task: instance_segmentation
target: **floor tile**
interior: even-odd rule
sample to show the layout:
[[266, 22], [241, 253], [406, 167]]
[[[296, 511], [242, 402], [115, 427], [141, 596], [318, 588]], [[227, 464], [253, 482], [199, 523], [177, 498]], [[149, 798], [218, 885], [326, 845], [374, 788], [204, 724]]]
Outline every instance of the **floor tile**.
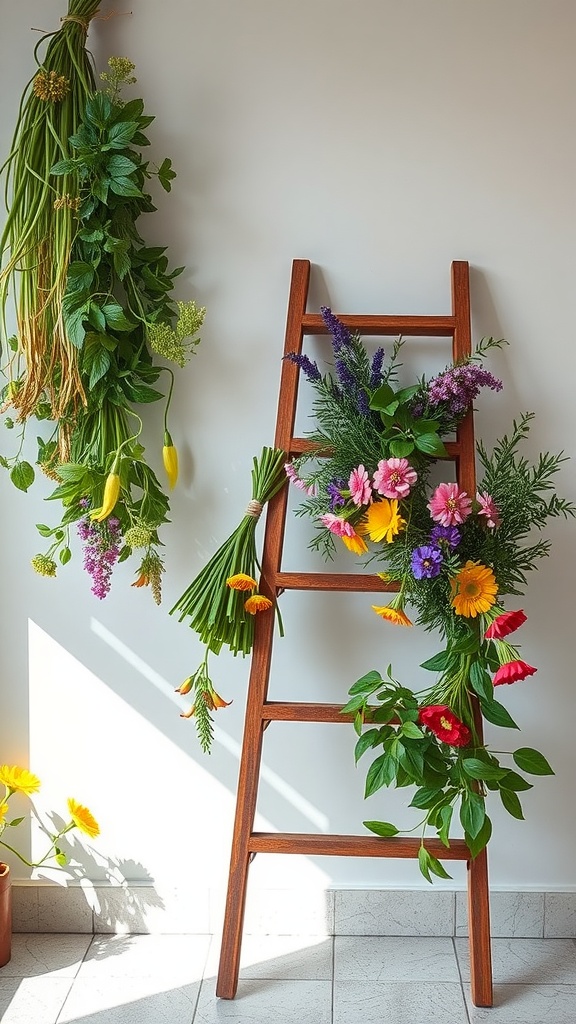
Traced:
[[331, 1024], [331, 983], [324, 981], [284, 981], [240, 980], [235, 1000], [224, 1000], [216, 998], [214, 980], [203, 982], [195, 1018], [193, 1024], [218, 1024], [221, 1020], [231, 1024], [306, 1024]]
[[494, 989], [494, 1006], [489, 1008], [473, 1007], [467, 997], [471, 1024], [573, 1024], [576, 1019], [576, 985], [551, 985], [496, 985]]
[[0, 977], [4, 979], [9, 978], [25, 978], [49, 975], [53, 977], [75, 977], [91, 942], [91, 936], [71, 934], [48, 934], [44, 933], [30, 934], [21, 933], [12, 935], [12, 957], [8, 964], [1, 969]]
[[3, 967], [0, 976], [0, 1021], [4, 1024], [56, 1024], [62, 1006], [73, 982], [71, 978], [53, 977], [5, 978]]
[[[240, 978], [255, 979], [298, 980], [332, 980], [332, 970], [333, 939], [319, 936], [254, 936], [248, 935], [243, 938], [241, 950]], [[205, 972], [205, 977], [215, 977], [219, 971], [220, 941], [215, 939], [212, 944]]]
[[460, 984], [423, 982], [417, 983], [372, 983], [349, 981], [335, 982], [333, 1024], [382, 1024], [389, 1021], [397, 1024], [468, 1024], [468, 1018]]
[[96, 935], [92, 941], [78, 975], [79, 980], [110, 978], [139, 978], [156, 977], [164, 988], [189, 984], [202, 978], [210, 941], [210, 936], [184, 935]]
[[336, 936], [334, 951], [334, 980], [386, 982], [435, 981], [459, 983], [460, 977], [452, 940], [443, 937]]
[[200, 982], [170, 988], [158, 974], [147, 978], [91, 978], [74, 982], [57, 1023], [60, 1024], [129, 1024], [191, 1024], [200, 990]]
[[[497, 939], [492, 940], [493, 978], [495, 983], [515, 985], [572, 984], [576, 985], [576, 944], [570, 939]], [[463, 979], [468, 980], [470, 975], [468, 943], [466, 939], [456, 939], [455, 944]]]

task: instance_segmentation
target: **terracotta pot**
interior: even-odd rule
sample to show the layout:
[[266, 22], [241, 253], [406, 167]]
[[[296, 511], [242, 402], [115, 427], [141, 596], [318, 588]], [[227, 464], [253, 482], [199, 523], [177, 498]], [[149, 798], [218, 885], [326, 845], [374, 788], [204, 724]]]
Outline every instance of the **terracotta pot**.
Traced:
[[12, 919], [12, 901], [10, 871], [9, 866], [0, 862], [0, 968], [9, 962], [11, 955]]

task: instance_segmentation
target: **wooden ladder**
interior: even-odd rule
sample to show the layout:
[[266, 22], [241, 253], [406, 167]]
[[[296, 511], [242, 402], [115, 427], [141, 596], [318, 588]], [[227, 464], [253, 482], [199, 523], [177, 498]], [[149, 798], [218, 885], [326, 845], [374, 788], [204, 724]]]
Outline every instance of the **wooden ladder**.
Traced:
[[[226, 904], [216, 995], [224, 999], [233, 999], [237, 990], [249, 864], [256, 853], [403, 858], [418, 858], [419, 838], [383, 838], [371, 835], [341, 835], [254, 832], [264, 729], [273, 721], [296, 722], [342, 723], [352, 719], [339, 713], [342, 705], [267, 700], [275, 620], [273, 615], [258, 615], [256, 621], [250, 673]], [[459, 360], [471, 354], [471, 337], [468, 262], [456, 261], [451, 268], [452, 314], [435, 316], [337, 315], [350, 330], [368, 336], [452, 338], [453, 360]], [[369, 574], [281, 572], [282, 552], [289, 491], [285, 486], [268, 505], [263, 546], [260, 591], [274, 600], [285, 590], [372, 592], [398, 589]], [[486, 849], [473, 859], [464, 840], [452, 839], [449, 850], [436, 838], [425, 841], [430, 853], [443, 860], [467, 861], [468, 907], [472, 1001], [479, 1006], [492, 1006], [492, 982], [488, 878]], [[328, 334], [321, 315], [306, 312], [310, 271], [310, 261], [300, 259], [293, 262], [286, 326], [284, 354], [301, 352], [304, 335]], [[289, 458], [307, 450], [307, 439], [294, 437], [299, 369], [291, 360], [282, 360], [275, 443]], [[475, 451], [473, 420], [471, 411], [460, 425], [454, 441], [445, 445], [455, 463], [458, 483], [468, 494], [476, 494]]]

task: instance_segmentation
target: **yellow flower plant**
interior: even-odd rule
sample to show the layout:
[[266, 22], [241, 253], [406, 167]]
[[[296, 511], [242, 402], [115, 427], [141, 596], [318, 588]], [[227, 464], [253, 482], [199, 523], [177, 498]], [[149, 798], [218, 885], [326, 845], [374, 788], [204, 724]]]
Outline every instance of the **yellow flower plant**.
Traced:
[[12, 796], [17, 793], [30, 797], [39, 791], [41, 784], [40, 779], [26, 768], [4, 764], [0, 766], [0, 785], [4, 785], [4, 792], [0, 800], [0, 845], [15, 855], [25, 864], [30, 867], [39, 867], [53, 857], [60, 867], [64, 867], [69, 859], [59, 844], [62, 837], [75, 828], [92, 839], [100, 835], [100, 827], [88, 808], [71, 798], [67, 800], [69, 819], [66, 824], [55, 833], [49, 829], [41, 822], [42, 827], [51, 843], [46, 853], [40, 860], [31, 861], [19, 851], [12, 841], [8, 842], [5, 837], [7, 830], [16, 829], [22, 822], [25, 816], [19, 816], [9, 820], [9, 802]]

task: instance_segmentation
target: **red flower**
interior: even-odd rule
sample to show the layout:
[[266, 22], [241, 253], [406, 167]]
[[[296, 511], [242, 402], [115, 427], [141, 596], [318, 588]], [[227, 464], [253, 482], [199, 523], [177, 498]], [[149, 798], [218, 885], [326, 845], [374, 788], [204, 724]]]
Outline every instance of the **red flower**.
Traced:
[[501, 639], [513, 632], [523, 624], [528, 619], [523, 610], [515, 610], [517, 611], [504, 612], [495, 618], [484, 634], [486, 639]]
[[493, 685], [510, 684], [516, 681], [521, 680], [535, 673], [538, 670], [521, 660], [517, 660], [505, 663], [497, 670], [493, 680]]
[[446, 705], [431, 705], [423, 707], [419, 710], [419, 720], [421, 724], [429, 728], [441, 741], [453, 746], [466, 746], [470, 740], [470, 732], [467, 726], [462, 723]]

